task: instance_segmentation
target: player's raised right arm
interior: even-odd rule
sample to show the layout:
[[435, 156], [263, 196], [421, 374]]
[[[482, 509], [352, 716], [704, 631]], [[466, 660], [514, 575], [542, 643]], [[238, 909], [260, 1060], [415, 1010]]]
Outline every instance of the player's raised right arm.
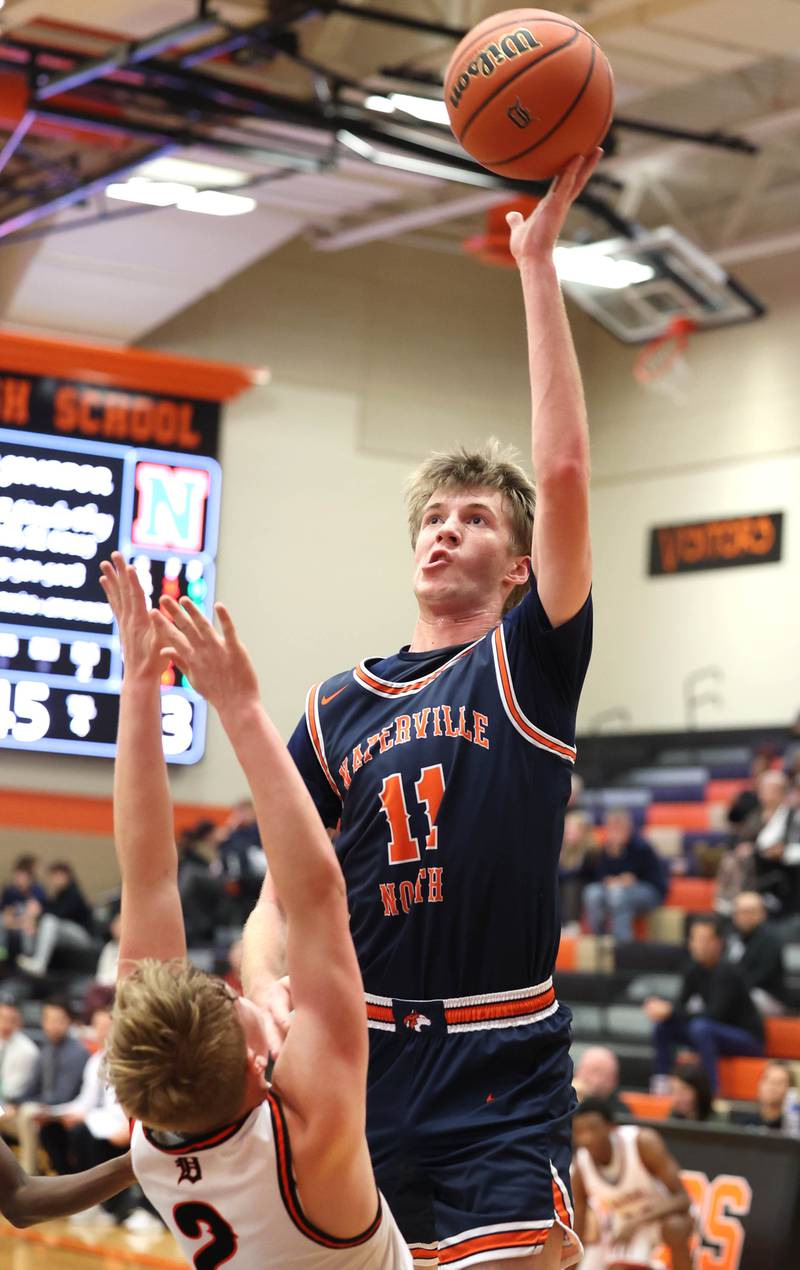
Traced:
[[114, 839], [122, 880], [120, 952], [120, 978], [131, 971], [135, 962], [144, 958], [166, 960], [186, 956], [185, 933], [177, 882], [177, 853], [174, 840], [172, 806], [162, 745], [160, 681], [167, 662], [159, 652], [158, 641], [136, 572], [119, 553], [112, 554], [112, 561], [101, 564], [101, 583], [118, 624], [124, 662], [114, 779]]

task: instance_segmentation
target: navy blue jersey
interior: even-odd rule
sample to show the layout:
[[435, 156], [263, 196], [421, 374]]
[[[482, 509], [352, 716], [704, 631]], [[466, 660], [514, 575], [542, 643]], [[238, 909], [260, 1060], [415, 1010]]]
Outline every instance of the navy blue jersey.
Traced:
[[420, 1000], [505, 992], [545, 982], [552, 973], [559, 940], [558, 864], [574, 749], [577, 705], [591, 650], [591, 597], [570, 621], [553, 630], [532, 581], [531, 592], [494, 629], [473, 644], [369, 660], [310, 689], [305, 714], [289, 742], [291, 752], [327, 827], [341, 826], [336, 847], [347, 884], [352, 933], [367, 993]]

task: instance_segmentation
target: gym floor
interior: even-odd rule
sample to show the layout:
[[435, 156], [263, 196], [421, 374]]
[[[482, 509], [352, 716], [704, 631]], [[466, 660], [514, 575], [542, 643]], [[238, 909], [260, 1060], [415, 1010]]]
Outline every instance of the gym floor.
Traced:
[[14, 1230], [0, 1219], [0, 1270], [179, 1270], [184, 1264], [170, 1235], [133, 1235], [117, 1230], [97, 1230], [81, 1229], [62, 1221], [52, 1222], [24, 1231]]

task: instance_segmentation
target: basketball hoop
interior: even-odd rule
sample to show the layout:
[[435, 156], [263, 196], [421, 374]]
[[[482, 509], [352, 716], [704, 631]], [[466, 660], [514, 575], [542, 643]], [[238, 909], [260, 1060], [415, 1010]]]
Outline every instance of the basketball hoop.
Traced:
[[686, 353], [690, 336], [697, 328], [697, 323], [691, 318], [680, 316], [671, 319], [662, 334], [647, 343], [637, 357], [633, 369], [634, 379], [646, 389], [666, 395], [676, 402], [685, 401], [687, 396], [687, 383], [690, 373]]

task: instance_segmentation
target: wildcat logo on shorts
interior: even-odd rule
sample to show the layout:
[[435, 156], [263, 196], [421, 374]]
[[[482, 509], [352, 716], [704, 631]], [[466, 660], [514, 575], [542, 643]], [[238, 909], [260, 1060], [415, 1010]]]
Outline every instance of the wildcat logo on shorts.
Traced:
[[519, 97], [518, 97], [512, 106], [508, 108], [506, 112], [507, 116], [512, 123], [520, 129], [524, 129], [530, 125], [532, 117], [529, 110], [524, 106]]
[[520, 28], [515, 31], [488, 45], [468, 64], [453, 86], [450, 96], [450, 102], [454, 108], [459, 106], [462, 97], [473, 79], [479, 76], [490, 77], [500, 65], [543, 46], [528, 28]]
[[426, 1016], [417, 1011], [411, 1011], [403, 1018], [403, 1026], [408, 1029], [418, 1032], [422, 1031], [423, 1027], [431, 1026], [431, 1020]]

